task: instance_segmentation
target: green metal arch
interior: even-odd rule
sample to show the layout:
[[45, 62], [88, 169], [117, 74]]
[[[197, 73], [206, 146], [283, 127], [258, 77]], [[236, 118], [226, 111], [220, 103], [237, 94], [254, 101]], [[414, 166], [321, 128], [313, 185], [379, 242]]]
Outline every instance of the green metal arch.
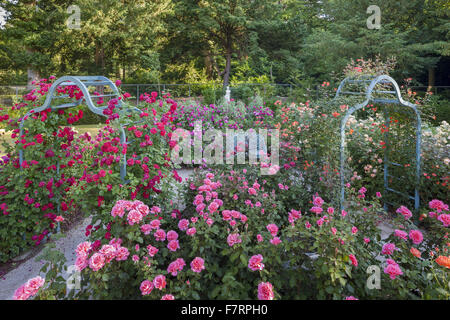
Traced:
[[[393, 78], [387, 75], [382, 75], [375, 77], [368, 76], [356, 79], [348, 77], [341, 82], [336, 93], [335, 99], [342, 95], [364, 95], [366, 100], [348, 109], [340, 124], [340, 174], [341, 194], [340, 198], [341, 208], [344, 208], [345, 194], [345, 174], [344, 170], [345, 162], [345, 130], [346, 124], [350, 116], [355, 112], [365, 107], [370, 103], [374, 103], [395, 104], [404, 106], [413, 110], [416, 118], [416, 148], [415, 152], [416, 162], [416, 183], [414, 196], [407, 196], [414, 201], [415, 210], [417, 211], [420, 205], [419, 188], [421, 164], [421, 131], [422, 124], [420, 114], [415, 105], [407, 101], [403, 100], [398, 84]], [[365, 93], [360, 92], [342, 91], [347, 83], [362, 83], [369, 83]], [[398, 193], [398, 191], [389, 188], [388, 183], [388, 174], [389, 156], [387, 151], [385, 151], [384, 168], [384, 182], [385, 192], [394, 192]], [[394, 91], [373, 91], [378, 83], [389, 84], [394, 87]], [[395, 99], [381, 99], [372, 97], [374, 93], [391, 94], [395, 95]], [[384, 118], [387, 118], [386, 113]]]

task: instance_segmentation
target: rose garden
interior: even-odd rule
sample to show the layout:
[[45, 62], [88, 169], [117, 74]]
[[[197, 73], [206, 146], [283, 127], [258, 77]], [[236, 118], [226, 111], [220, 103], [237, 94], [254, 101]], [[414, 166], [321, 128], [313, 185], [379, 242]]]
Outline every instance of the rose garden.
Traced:
[[[397, 299], [449, 299], [450, 265], [448, 230], [450, 224], [448, 170], [450, 161], [448, 152], [449, 124], [432, 125], [426, 109], [426, 100], [414, 95], [404, 84], [398, 93], [386, 82], [372, 83], [379, 74], [360, 61], [346, 69], [343, 78], [354, 79], [352, 90], [362, 92], [362, 96], [336, 95], [336, 89], [324, 82], [320, 99], [287, 103], [281, 99], [268, 104], [259, 97], [245, 103], [231, 99], [208, 105], [196, 100], [180, 100], [166, 93], [146, 92], [134, 98], [120, 87], [120, 81], [108, 82], [102, 78], [58, 81], [55, 77], [43, 79], [10, 110], [2, 107], [1, 124], [5, 130], [0, 170], [0, 262], [5, 263], [34, 248], [41, 248], [37, 258], [45, 262], [41, 271], [15, 290], [14, 299]], [[72, 221], [90, 218], [75, 251], [75, 267], [69, 269], [65, 256], [55, 248], [54, 242], [71, 230]], [[94, 111], [104, 118], [103, 124], [93, 134], [77, 132], [77, 122]], [[226, 146], [216, 136], [222, 133], [225, 141], [229, 129], [246, 131], [248, 137]], [[265, 139], [258, 141], [256, 161], [251, 162], [251, 132], [267, 132]], [[200, 156], [195, 155], [195, 124], [199, 120], [203, 139], [200, 145]], [[375, 84], [368, 103], [353, 113], [348, 111], [366, 99], [364, 94], [371, 83]], [[394, 103], [403, 99], [418, 109], [419, 120], [408, 106]], [[184, 152], [194, 155], [188, 163], [176, 160]], [[207, 152], [225, 161], [208, 161]], [[186, 144], [174, 136], [183, 131]], [[183, 180], [178, 170], [190, 172]], [[215, 138], [207, 135], [208, 130], [215, 130]], [[234, 161], [240, 154], [245, 161]]]

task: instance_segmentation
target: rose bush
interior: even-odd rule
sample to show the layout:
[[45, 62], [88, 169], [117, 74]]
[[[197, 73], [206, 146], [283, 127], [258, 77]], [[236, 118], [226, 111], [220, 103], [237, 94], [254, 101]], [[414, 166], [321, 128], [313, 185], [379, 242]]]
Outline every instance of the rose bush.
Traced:
[[[73, 213], [75, 206], [80, 210], [93, 216], [93, 225], [109, 215], [110, 204], [120, 198], [134, 198], [139, 195], [146, 199], [151, 198], [156, 203], [157, 195], [164, 190], [167, 194], [172, 178], [180, 180], [170, 161], [169, 153], [170, 147], [171, 123], [178, 104], [167, 95], [158, 100], [157, 93], [146, 94], [141, 97], [142, 102], [137, 110], [126, 102], [127, 93], [117, 99], [96, 102], [105, 108], [103, 111], [107, 124], [101, 129], [96, 137], [92, 137], [87, 133], [78, 137], [72, 126], [84, 116], [81, 110], [48, 109], [24, 118], [26, 112], [42, 104], [52, 83], [44, 79], [39, 84], [40, 89], [32, 91], [24, 97], [24, 101], [14, 107], [20, 114], [19, 118], [1, 117], [7, 124], [15, 145], [4, 144], [7, 155], [3, 157], [0, 169], [0, 190], [2, 197], [1, 204], [0, 233], [2, 240], [0, 246], [0, 261], [5, 261], [17, 255], [24, 249], [33, 244], [38, 245], [56, 230], [58, 220], [62, 221], [64, 215]], [[82, 92], [75, 86], [58, 87], [56, 99], [61, 95], [67, 95], [76, 101], [83, 98]], [[126, 181], [122, 181], [120, 173], [123, 169], [122, 155], [126, 155], [127, 174]], [[127, 133], [127, 140], [123, 144], [119, 136], [122, 129]], [[19, 149], [24, 151], [24, 163], [19, 165]], [[19, 124], [24, 121], [24, 134], [19, 136]], [[87, 234], [97, 230], [99, 226], [90, 226]], [[121, 108], [115, 107], [119, 105], [119, 100], [123, 100]]]
[[[382, 239], [377, 225], [383, 213], [378, 199], [371, 201], [358, 196], [368, 191], [363, 189], [352, 193], [349, 207], [341, 211], [328, 204], [318, 195], [311, 199], [310, 206], [302, 210], [293, 208], [288, 212], [277, 212], [272, 200], [257, 206], [257, 200], [264, 197], [266, 186], [247, 180], [242, 173], [220, 176], [208, 171], [190, 184], [195, 191], [193, 202], [196, 208], [193, 216], [179, 216], [176, 212], [167, 213], [156, 206], [150, 207], [138, 200], [119, 200], [111, 211], [111, 240], [101, 237], [80, 243], [76, 251], [76, 265], [81, 274], [81, 289], [67, 292], [63, 284], [65, 280], [47, 276], [46, 284], [36, 298], [119, 299], [147, 298], [152, 299], [282, 299], [343, 299], [347, 297], [404, 299], [419, 298], [448, 298], [448, 238], [443, 237], [439, 242], [432, 242], [410, 221], [411, 215], [406, 207], [401, 208], [395, 221], [397, 230], [388, 238]], [[374, 266], [382, 270], [380, 276], [381, 290], [367, 287], [367, 269]], [[234, 182], [242, 192], [232, 194], [230, 178], [241, 178]], [[441, 232], [446, 233], [447, 227], [442, 226]], [[449, 209], [443, 204], [442, 213]], [[436, 260], [436, 252], [441, 254]]]

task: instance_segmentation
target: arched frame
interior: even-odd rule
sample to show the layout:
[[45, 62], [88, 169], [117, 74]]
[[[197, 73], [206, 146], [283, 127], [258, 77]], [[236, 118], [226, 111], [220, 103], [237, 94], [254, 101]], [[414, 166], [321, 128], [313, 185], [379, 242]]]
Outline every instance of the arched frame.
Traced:
[[[85, 103], [91, 112], [101, 116], [106, 117], [103, 112], [108, 106], [97, 107], [92, 100], [92, 98], [97, 99], [105, 97], [118, 99], [118, 103], [116, 107], [120, 110], [122, 106], [122, 102], [118, 88], [111, 80], [103, 76], [65, 76], [56, 80], [49, 89], [47, 96], [42, 106], [31, 110], [26, 113], [20, 122], [19, 126], [20, 130], [20, 137], [23, 133], [24, 121], [33, 114], [41, 112], [49, 108], [53, 111], [59, 109], [75, 107]], [[56, 91], [58, 87], [63, 87], [66, 86], [75, 86], [79, 88], [84, 95], [78, 100], [56, 105], [52, 105], [53, 99], [69, 99], [74, 100], [68, 95], [56, 95]], [[87, 87], [93, 87], [109, 87], [112, 93], [92, 96]], [[125, 182], [127, 167], [126, 154], [123, 154], [120, 166], [120, 171], [121, 179]], [[123, 126], [120, 126], [120, 140], [121, 144], [129, 143], [126, 138], [126, 134]], [[23, 160], [23, 150], [19, 150], [19, 162], [22, 167]], [[142, 113], [142, 111], [136, 107], [132, 107], [131, 111]], [[59, 174], [59, 162], [57, 168], [57, 174]]]
[[[393, 104], [403, 106], [413, 110], [416, 120], [415, 141], [416, 139], [415, 150], [415, 162], [416, 166], [415, 175], [415, 185], [414, 196], [404, 194], [389, 187], [388, 180], [390, 165], [400, 165], [389, 161], [389, 151], [385, 148], [384, 161], [384, 186], [385, 192], [397, 193], [414, 201], [414, 205], [416, 212], [419, 208], [420, 204], [419, 190], [421, 163], [421, 119], [420, 114], [415, 105], [402, 99], [399, 87], [395, 80], [391, 77], [386, 75], [382, 75], [375, 77], [364, 77], [356, 79], [351, 78], [347, 78], [342, 81], [339, 86], [336, 93], [335, 99], [342, 95], [364, 95], [366, 100], [348, 109], [340, 124], [340, 185], [341, 189], [340, 198], [341, 208], [344, 208], [345, 196], [345, 131], [346, 125], [351, 115], [357, 111], [367, 106], [371, 103], [376, 104]], [[350, 83], [359, 84], [368, 84], [367, 88], [365, 92], [359, 92], [343, 91], [345, 85]], [[395, 91], [378, 91], [374, 90], [377, 84], [391, 85]], [[372, 95], [375, 94], [394, 95], [396, 99], [388, 98], [377, 98]], [[388, 115], [385, 110], [385, 124], [389, 126]], [[389, 140], [389, 129], [385, 135], [387, 144]], [[385, 209], [387, 208], [385, 202]]]

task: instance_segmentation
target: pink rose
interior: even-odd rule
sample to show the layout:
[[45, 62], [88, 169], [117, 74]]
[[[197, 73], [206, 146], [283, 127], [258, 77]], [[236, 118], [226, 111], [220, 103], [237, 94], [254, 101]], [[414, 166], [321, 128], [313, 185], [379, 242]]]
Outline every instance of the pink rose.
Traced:
[[258, 286], [258, 299], [261, 300], [272, 300], [274, 299], [274, 295], [273, 288], [272, 284], [268, 282], [261, 282]]
[[267, 230], [269, 231], [272, 236], [276, 236], [276, 235], [278, 231], [278, 227], [274, 224], [270, 224], [266, 226]]
[[442, 222], [444, 227], [448, 227], [450, 224], [450, 214], [440, 214], [437, 219]]
[[100, 253], [94, 253], [89, 260], [89, 266], [93, 271], [97, 271], [102, 268], [105, 264], [105, 257]]
[[412, 213], [411, 212], [407, 207], [403, 206], [402, 206], [396, 210], [397, 213], [401, 213], [404, 217], [406, 221], [407, 220], [411, 218], [412, 217]]
[[407, 240], [407, 238], [408, 234], [404, 231], [397, 229], [394, 232], [394, 236], [398, 237], [402, 239]]
[[253, 271], [260, 271], [264, 269], [264, 265], [262, 262], [263, 258], [264, 257], [260, 254], [252, 256], [249, 260], [248, 267]]
[[148, 245], [147, 248], [148, 252], [151, 257], [154, 257], [157, 253], [160, 250], [155, 247], [150, 245]]
[[242, 241], [239, 234], [235, 233], [231, 234], [229, 234], [227, 238], [227, 242], [230, 247], [237, 243], [241, 243]]
[[130, 253], [128, 249], [125, 247], [119, 247], [116, 252], [116, 257], [115, 257], [117, 261], [123, 261], [127, 259]]
[[281, 243], [281, 241], [279, 237], [273, 237], [270, 241], [273, 245], [277, 245]]
[[87, 242], [80, 243], [77, 247], [75, 252], [76, 252], [77, 257], [86, 257], [88, 254], [91, 248], [91, 243], [86, 241]]
[[356, 267], [358, 266], [358, 262], [356, 258], [353, 254], [350, 254], [349, 256], [349, 260], [350, 259], [352, 264]]
[[387, 255], [392, 255], [397, 248], [396, 247], [394, 243], [386, 243], [385, 245], [384, 243], [382, 250], [382, 254]]
[[154, 287], [154, 286], [152, 282], [148, 280], [145, 280], [141, 283], [140, 288], [142, 295], [149, 295], [152, 291]]
[[420, 244], [423, 240], [423, 234], [418, 230], [411, 230], [409, 234], [409, 238], [413, 241], [414, 244]]
[[133, 209], [128, 213], [127, 218], [129, 225], [131, 225], [139, 223], [143, 218], [142, 214], [138, 211]]
[[158, 241], [164, 241], [166, 238], [166, 234], [164, 230], [162, 229], [158, 229], [154, 234], [154, 236], [157, 242]]
[[391, 259], [387, 259], [387, 261], [386, 261], [388, 264], [384, 270], [384, 273], [389, 274], [390, 278], [394, 281], [396, 277], [403, 274], [399, 266], [395, 261]]
[[191, 262], [190, 267], [191, 265], [191, 270], [195, 272], [199, 273], [203, 270], [205, 269], [204, 262], [203, 258], [197, 257]]
[[194, 227], [190, 228], [186, 231], [186, 233], [187, 235], [191, 236], [195, 234], [196, 232], [196, 228]]
[[155, 277], [153, 281], [153, 284], [155, 288], [161, 290], [165, 288], [166, 286], [166, 277], [163, 275], [159, 275]]
[[167, 247], [169, 250], [174, 252], [175, 251], [180, 248], [179, 245], [179, 241], [177, 240], [171, 240], [170, 242], [169, 240]]
[[177, 240], [178, 238], [178, 233], [176, 232], [177, 231], [171, 230], [167, 232], [167, 240], [169, 241], [173, 240]]
[[187, 229], [189, 225], [189, 221], [186, 219], [181, 219], [178, 224], [179, 229], [183, 231]]

